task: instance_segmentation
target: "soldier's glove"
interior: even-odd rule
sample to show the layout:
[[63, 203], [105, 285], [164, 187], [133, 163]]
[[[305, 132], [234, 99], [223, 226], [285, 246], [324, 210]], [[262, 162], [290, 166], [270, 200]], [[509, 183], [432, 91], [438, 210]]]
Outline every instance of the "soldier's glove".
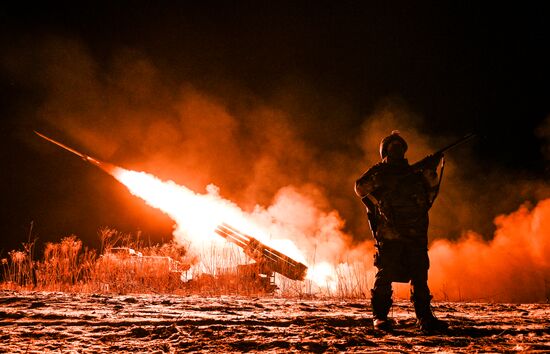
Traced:
[[426, 157], [424, 167], [425, 165], [425, 168], [433, 170], [436, 170], [440, 162], [444, 155], [442, 154], [444, 153], [436, 153], [438, 154], [433, 154]]

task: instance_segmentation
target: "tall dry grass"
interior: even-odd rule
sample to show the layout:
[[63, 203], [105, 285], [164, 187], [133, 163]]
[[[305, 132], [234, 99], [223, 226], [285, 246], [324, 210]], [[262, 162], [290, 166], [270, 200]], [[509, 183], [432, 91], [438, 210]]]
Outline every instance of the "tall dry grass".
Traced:
[[[17, 289], [54, 291], [101, 292], [126, 293], [135, 292], [172, 292], [181, 285], [180, 272], [176, 274], [186, 252], [174, 243], [160, 245], [146, 246], [137, 238], [132, 238], [131, 235], [123, 234], [111, 229], [102, 229], [99, 234], [101, 239], [101, 256], [97, 255], [96, 251], [83, 246], [82, 241], [73, 235], [64, 238], [58, 243], [46, 243], [42, 259], [34, 259], [35, 241], [23, 243], [23, 249], [10, 251], [7, 258], [1, 259], [2, 273], [2, 280], [0, 287], [6, 289]], [[110, 251], [116, 247], [131, 250], [138, 249], [135, 257], [114, 254]], [[137, 254], [146, 256], [138, 258]]]
[[366, 265], [343, 263], [335, 268], [334, 277], [326, 284], [316, 284], [311, 281], [293, 281], [263, 268], [261, 264], [256, 264], [235, 245], [229, 244], [225, 247], [213, 247], [203, 250], [200, 255], [188, 255], [188, 248], [171, 242], [160, 245], [146, 245], [139, 235], [124, 234], [109, 228], [103, 228], [99, 233], [101, 244], [99, 252], [88, 248], [74, 235], [63, 238], [59, 243], [46, 243], [42, 259], [34, 259], [35, 240], [24, 243], [22, 249], [9, 252], [8, 257], [1, 260], [3, 278], [0, 287], [6, 289], [26, 289], [30, 290], [115, 293], [119, 294], [134, 293], [166, 293], [215, 295], [224, 294], [272, 294], [276, 286], [276, 295], [286, 297], [311, 297], [364, 298], [368, 296], [372, 280]]
[[47, 243], [45, 247], [43, 260], [34, 262], [34, 268], [36, 276], [36, 287], [40, 289], [55, 291], [77, 290], [88, 287], [94, 276], [94, 265], [96, 261], [96, 252], [85, 247], [82, 247], [82, 242], [76, 236], [72, 235], [62, 239], [59, 243]]
[[95, 262], [92, 283], [95, 291], [119, 293], [172, 293], [181, 289], [185, 274], [189, 267], [186, 249], [174, 242], [167, 243], [160, 245], [146, 245], [141, 238], [139, 233], [134, 237], [129, 234], [123, 234], [115, 230], [106, 228], [100, 231], [101, 245], [101, 256], [97, 258]]

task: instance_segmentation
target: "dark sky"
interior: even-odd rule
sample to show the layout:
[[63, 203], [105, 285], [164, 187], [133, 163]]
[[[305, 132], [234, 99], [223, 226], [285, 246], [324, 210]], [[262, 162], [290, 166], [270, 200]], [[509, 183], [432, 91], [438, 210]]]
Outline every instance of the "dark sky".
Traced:
[[[168, 81], [189, 82], [199, 89], [223, 97], [228, 87], [236, 87], [268, 103], [289, 81], [316, 91], [315, 105], [320, 108], [314, 130], [303, 138], [328, 147], [327, 138], [334, 129], [349, 139], [379, 102], [389, 97], [398, 97], [414, 112], [424, 118], [421, 128], [426, 134], [456, 136], [475, 131], [482, 137], [473, 144], [479, 161], [526, 173], [540, 179], [549, 178], [548, 164], [541, 151], [542, 141], [533, 133], [550, 114], [549, 56], [545, 53], [550, 41], [547, 21], [549, 13], [544, 8], [481, 5], [477, 2], [407, 2], [382, 5], [376, 2], [251, 2], [247, 4], [239, 2], [212, 3], [200, 1], [193, 5], [182, 5], [178, 2], [116, 5], [91, 5], [79, 7], [47, 5], [12, 8], [3, 4], [0, 15], [2, 57], [17, 50], [34, 47], [35, 43], [48, 36], [71, 39], [83, 44], [100, 68], [107, 67], [120, 49], [137, 51], [151, 60]], [[42, 85], [34, 85], [32, 79], [21, 80], [3, 64], [0, 71], [1, 129], [1, 249], [4, 253], [26, 239], [30, 223], [34, 221], [35, 233], [42, 241], [55, 240], [60, 236], [75, 233], [90, 240], [100, 226], [112, 226], [127, 232], [143, 230], [144, 234], [156, 240], [169, 238], [172, 223], [158, 212], [138, 203], [107, 175], [64, 153], [40, 154], [37, 139], [31, 130], [44, 128], [44, 123], [36, 115], [49, 96]], [[323, 102], [329, 101], [347, 108], [341, 117], [323, 113]], [[41, 70], [39, 60], [28, 75]]]

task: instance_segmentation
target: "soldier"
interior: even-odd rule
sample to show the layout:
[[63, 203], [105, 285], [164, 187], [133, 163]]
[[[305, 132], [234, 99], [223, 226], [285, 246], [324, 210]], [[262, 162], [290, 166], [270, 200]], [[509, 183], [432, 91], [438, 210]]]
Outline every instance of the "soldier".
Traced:
[[375, 247], [374, 264], [378, 269], [371, 295], [371, 302], [374, 320], [374, 328], [382, 330], [392, 330], [392, 321], [387, 317], [392, 304], [392, 282], [411, 282], [411, 297], [420, 329], [424, 331], [435, 331], [444, 330], [448, 327], [445, 322], [438, 319], [432, 314], [430, 303], [432, 297], [427, 284], [429, 263], [428, 252], [428, 212], [438, 193], [440, 179], [437, 174], [437, 168], [443, 160], [443, 153], [429, 156], [421, 166], [410, 166], [405, 156], [408, 147], [406, 142], [396, 130], [380, 142], [380, 154], [382, 161], [372, 167], [356, 181], [355, 191], [366, 206], [370, 225], [376, 242]]

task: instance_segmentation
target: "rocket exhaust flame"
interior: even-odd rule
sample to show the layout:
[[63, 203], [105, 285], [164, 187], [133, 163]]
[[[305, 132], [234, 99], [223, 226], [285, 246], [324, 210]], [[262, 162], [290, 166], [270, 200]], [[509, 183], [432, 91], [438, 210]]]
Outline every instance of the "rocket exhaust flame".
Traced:
[[[304, 280], [306, 276], [307, 266], [296, 259], [303, 261], [305, 257], [292, 241], [284, 239], [269, 240], [265, 235], [269, 233], [260, 228], [250, 221], [246, 213], [233, 203], [220, 197], [215, 187], [211, 186], [207, 187], [209, 193], [204, 195], [198, 194], [171, 181], [163, 181], [150, 174], [127, 170], [99, 160], [78, 151], [40, 133], [35, 131], [38, 136], [78, 156], [82, 159], [100, 168], [111, 175], [127, 187], [132, 194], [141, 198], [149, 205], [161, 210], [176, 222], [176, 231], [182, 231], [193, 244], [216, 243], [211, 236], [215, 233], [241, 247], [245, 253], [257, 262], [265, 265], [270, 269], [292, 280]], [[260, 236], [261, 240], [251, 236], [248, 233]], [[227, 225], [228, 220], [238, 228]], [[276, 250], [278, 244], [278, 249], [284, 249], [285, 253]], [[309, 279], [318, 279], [308, 274]], [[238, 230], [245, 230], [245, 234]]]

